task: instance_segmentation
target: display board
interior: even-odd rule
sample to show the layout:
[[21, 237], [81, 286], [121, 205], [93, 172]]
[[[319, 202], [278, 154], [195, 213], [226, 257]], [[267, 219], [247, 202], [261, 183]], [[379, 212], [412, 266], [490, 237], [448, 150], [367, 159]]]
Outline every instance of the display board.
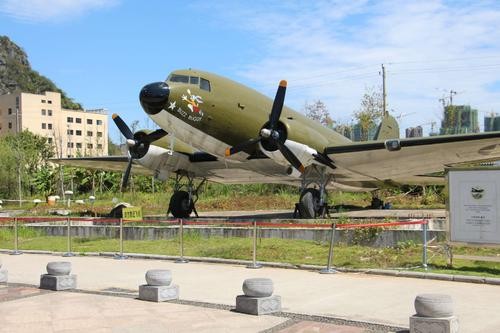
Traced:
[[455, 242], [460, 242], [490, 244], [500, 244], [500, 169], [448, 169], [447, 172], [449, 191], [449, 217], [450, 241]]

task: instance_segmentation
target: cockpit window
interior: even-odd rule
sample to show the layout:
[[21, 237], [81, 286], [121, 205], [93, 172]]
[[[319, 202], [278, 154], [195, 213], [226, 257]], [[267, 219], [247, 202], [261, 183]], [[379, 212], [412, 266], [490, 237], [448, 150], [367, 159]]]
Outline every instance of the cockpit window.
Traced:
[[211, 91], [210, 83], [211, 82], [203, 78], [201, 78], [200, 83], [200, 88], [207, 91]]
[[189, 76], [174, 74], [172, 74], [169, 79], [170, 82], [176, 82], [185, 83], [189, 83]]
[[193, 84], [198, 85], [199, 79], [199, 77], [190, 77], [190, 84]]

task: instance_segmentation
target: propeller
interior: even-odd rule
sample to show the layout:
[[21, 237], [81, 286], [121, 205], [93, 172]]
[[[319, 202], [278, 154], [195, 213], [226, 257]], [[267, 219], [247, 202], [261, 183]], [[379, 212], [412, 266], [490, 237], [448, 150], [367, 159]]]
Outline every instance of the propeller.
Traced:
[[148, 152], [150, 144], [168, 134], [168, 133], [161, 128], [150, 133], [146, 133], [141, 131], [133, 133], [126, 123], [117, 114], [113, 114], [112, 118], [122, 135], [126, 138], [129, 154], [128, 162], [121, 185], [122, 191], [127, 187], [130, 176], [133, 160], [142, 158]]
[[245, 141], [234, 146], [226, 149], [225, 155], [228, 156], [235, 154], [259, 142], [266, 148], [270, 148], [270, 150], [278, 149], [289, 163], [295, 168], [302, 173], [304, 172], [304, 167], [300, 161], [290, 149], [285, 145], [286, 137], [286, 131], [279, 121], [282, 111], [286, 92], [287, 82], [283, 79], [279, 84], [269, 117], [269, 121], [263, 125], [260, 131], [259, 136]]

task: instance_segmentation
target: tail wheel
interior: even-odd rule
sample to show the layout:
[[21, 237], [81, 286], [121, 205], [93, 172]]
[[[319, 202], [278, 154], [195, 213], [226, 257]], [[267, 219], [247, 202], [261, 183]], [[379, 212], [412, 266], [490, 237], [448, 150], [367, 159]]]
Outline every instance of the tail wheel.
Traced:
[[175, 218], [188, 218], [191, 214], [193, 210], [194, 206], [192, 199], [190, 199], [189, 193], [185, 191], [175, 191], [170, 200], [169, 206], [169, 210]]
[[316, 189], [312, 188], [308, 188], [301, 192], [300, 200], [298, 208], [299, 208], [299, 214], [301, 218], [316, 218], [320, 213], [321, 206], [320, 205], [320, 191]]

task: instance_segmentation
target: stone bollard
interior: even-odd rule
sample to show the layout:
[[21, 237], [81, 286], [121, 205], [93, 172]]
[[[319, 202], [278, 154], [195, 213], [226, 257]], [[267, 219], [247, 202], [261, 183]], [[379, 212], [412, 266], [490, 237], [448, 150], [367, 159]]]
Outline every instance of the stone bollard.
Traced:
[[265, 278], [252, 278], [244, 280], [242, 288], [245, 295], [238, 295], [236, 298], [236, 311], [238, 312], [256, 315], [275, 313], [281, 311], [281, 296], [273, 295], [273, 283], [271, 279]]
[[0, 260], [0, 283], [7, 283], [8, 277], [8, 272], [7, 270], [3, 270], [1, 269], [2, 265], [2, 263]]
[[139, 299], [143, 300], [156, 302], [160, 302], [179, 299], [179, 285], [171, 285], [172, 279], [172, 275], [170, 270], [156, 269], [146, 271], [145, 277], [147, 284], [139, 286]]
[[458, 321], [457, 317], [453, 315], [453, 304], [451, 296], [442, 294], [421, 294], [416, 297], [414, 302], [416, 314], [410, 317], [410, 333], [418, 333], [422, 332], [431, 333], [458, 333], [459, 329]]
[[72, 289], [76, 288], [77, 280], [77, 275], [70, 275], [71, 269], [71, 262], [49, 262], [46, 267], [48, 274], [42, 274], [40, 278], [40, 289], [45, 289], [58, 291], [59, 290], [65, 290]]

